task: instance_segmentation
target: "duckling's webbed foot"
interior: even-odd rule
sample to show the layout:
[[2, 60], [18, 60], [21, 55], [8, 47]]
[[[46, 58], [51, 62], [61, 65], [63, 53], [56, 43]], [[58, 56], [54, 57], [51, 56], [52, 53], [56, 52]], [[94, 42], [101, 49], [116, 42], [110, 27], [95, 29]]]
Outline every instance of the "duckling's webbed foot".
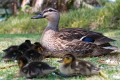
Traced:
[[66, 75], [59, 72], [54, 72], [56, 75], [67, 78], [69, 77], [73, 77], [73, 75]]

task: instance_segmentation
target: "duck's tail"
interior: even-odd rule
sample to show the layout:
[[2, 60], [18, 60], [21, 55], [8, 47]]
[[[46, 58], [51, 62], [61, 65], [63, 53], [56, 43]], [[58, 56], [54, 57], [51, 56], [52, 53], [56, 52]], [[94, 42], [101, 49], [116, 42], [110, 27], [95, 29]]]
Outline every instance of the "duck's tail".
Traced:
[[115, 50], [116, 50], [120, 49], [114, 46], [107, 46], [102, 48], [106, 49]]
[[112, 50], [111, 53], [120, 53], [120, 48], [113, 46], [106, 46], [108, 47], [104, 47], [102, 48]]

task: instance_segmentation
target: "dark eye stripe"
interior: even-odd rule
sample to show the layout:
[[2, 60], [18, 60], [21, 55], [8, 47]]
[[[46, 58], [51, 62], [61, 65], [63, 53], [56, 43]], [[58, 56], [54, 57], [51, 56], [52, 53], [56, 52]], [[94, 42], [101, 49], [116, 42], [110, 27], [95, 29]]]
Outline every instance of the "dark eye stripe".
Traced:
[[48, 10], [44, 10], [43, 13], [50, 12], [57, 12], [57, 10], [49, 9]]

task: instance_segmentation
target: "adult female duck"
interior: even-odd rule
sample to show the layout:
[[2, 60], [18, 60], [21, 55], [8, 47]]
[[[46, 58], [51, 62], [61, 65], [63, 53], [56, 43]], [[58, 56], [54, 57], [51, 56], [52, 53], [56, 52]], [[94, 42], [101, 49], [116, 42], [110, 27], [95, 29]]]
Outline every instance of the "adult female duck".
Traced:
[[46, 18], [48, 20], [48, 24], [44, 31], [42, 35], [41, 42], [42, 46], [43, 46], [47, 49], [51, 51], [62, 50], [69, 50], [71, 53], [71, 51], [82, 53], [80, 52], [85, 53], [88, 55], [87, 53], [92, 53], [89, 55], [95, 56], [111, 52], [112, 50], [113, 52], [113, 48], [110, 47], [112, 47], [109, 43], [109, 42], [114, 41], [114, 40], [107, 37], [101, 34], [101, 33], [89, 31], [79, 28], [70, 28], [59, 30], [58, 26], [60, 18], [60, 13], [56, 10], [52, 8], [48, 8], [44, 10], [42, 10], [44, 11], [39, 14], [40, 15], [34, 16], [31, 18], [33, 19]]

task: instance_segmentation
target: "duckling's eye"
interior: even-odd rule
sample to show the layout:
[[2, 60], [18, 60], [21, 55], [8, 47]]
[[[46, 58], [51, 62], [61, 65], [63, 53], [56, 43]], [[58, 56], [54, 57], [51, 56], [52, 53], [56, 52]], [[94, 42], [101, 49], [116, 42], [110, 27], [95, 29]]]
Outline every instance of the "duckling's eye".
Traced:
[[32, 56], [33, 56], [33, 53], [29, 54]]
[[23, 72], [26, 73], [27, 73], [27, 69], [23, 69]]
[[71, 58], [67, 57], [65, 58], [69, 60]]
[[38, 64], [39, 67], [41, 67], [41, 64]]
[[15, 54], [17, 53], [13, 53], [13, 56], [17, 55]]

